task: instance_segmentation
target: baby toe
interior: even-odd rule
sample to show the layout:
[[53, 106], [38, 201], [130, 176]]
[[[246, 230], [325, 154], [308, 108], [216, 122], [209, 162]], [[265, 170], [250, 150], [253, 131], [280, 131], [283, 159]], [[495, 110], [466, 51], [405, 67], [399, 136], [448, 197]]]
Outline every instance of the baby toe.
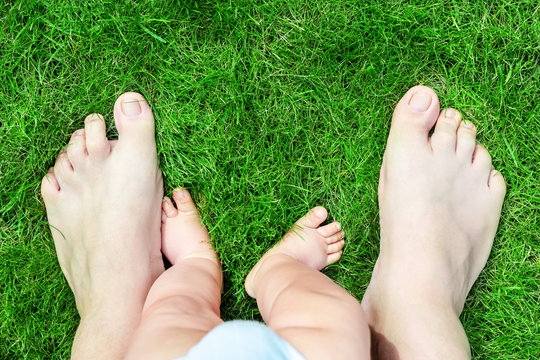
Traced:
[[341, 230], [341, 224], [338, 222], [333, 222], [333, 223], [323, 226], [319, 227], [317, 230], [322, 236], [327, 237], [333, 235]]
[[169, 218], [177, 216], [178, 212], [178, 211], [174, 206], [170, 198], [168, 197], [164, 197], [162, 204], [162, 209], [167, 218]]
[[328, 214], [327, 210], [323, 206], [318, 206], [311, 209], [305, 216], [301, 218], [297, 221], [296, 225], [302, 228], [316, 228], [327, 218]]
[[339, 232], [331, 236], [326, 238], [326, 242], [329, 244], [335, 243], [336, 242], [344, 238], [345, 234], [344, 230]]
[[330, 254], [332, 254], [338, 252], [342, 250], [344, 246], [344, 240], [340, 240], [332, 244], [328, 245], [327, 249], [327, 253]]
[[342, 252], [343, 251], [339, 251], [328, 255], [327, 257], [327, 261], [326, 266], [327, 266], [337, 261], [341, 258]]

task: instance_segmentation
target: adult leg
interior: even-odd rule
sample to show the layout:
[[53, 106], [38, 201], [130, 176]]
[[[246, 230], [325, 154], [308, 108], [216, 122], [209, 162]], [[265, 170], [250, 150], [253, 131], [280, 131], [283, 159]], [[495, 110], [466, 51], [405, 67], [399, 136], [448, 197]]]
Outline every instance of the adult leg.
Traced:
[[[458, 110], [446, 109], [440, 112], [438, 99], [435, 93], [427, 87], [417, 86], [407, 92], [396, 107], [381, 171], [379, 189], [381, 236], [381, 251], [373, 272], [371, 282], [362, 301], [374, 336], [374, 347], [380, 359], [466, 359], [470, 357], [470, 349], [464, 329], [459, 320], [466, 296], [485, 264], [490, 252], [500, 215], [505, 189], [503, 177], [492, 168], [490, 156], [483, 147], [475, 143], [476, 130], [473, 124], [464, 120]], [[428, 135], [434, 125], [433, 136]]]
[[220, 317], [220, 308], [222, 280], [222, 274], [218, 258], [211, 245], [208, 233], [201, 223], [200, 217], [188, 191], [176, 189], [173, 196], [178, 208], [173, 207], [170, 199], [166, 198], [163, 204], [162, 247], [164, 253], [173, 265], [157, 279], [150, 290], [142, 315], [142, 320], [132, 340], [126, 359], [173, 359], [184, 355], [212, 329], [223, 322]]
[[321, 227], [318, 226], [327, 218], [327, 211], [321, 207], [316, 207], [298, 221], [279, 243], [261, 258], [246, 280], [246, 289], [249, 295], [256, 298], [262, 316], [269, 327], [286, 340], [308, 359], [367, 359], [369, 355], [369, 331], [364, 313], [358, 301], [318, 270], [340, 259], [344, 241], [338, 222]]

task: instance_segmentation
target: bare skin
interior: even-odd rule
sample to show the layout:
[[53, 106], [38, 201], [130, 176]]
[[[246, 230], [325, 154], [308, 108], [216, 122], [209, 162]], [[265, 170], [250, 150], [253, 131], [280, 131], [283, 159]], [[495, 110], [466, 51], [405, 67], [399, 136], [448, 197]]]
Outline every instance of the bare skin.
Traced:
[[211, 244], [209, 235], [202, 223], [198, 211], [187, 190], [176, 189], [173, 196], [176, 208], [168, 197], [164, 199], [162, 209], [162, 250], [172, 265], [155, 282], [151, 288], [144, 307], [141, 323], [134, 336], [125, 359], [173, 359], [184, 355], [212, 329], [223, 322], [220, 316], [220, 309], [222, 281], [222, 273], [218, 257]]
[[[487, 261], [496, 232], [505, 191], [504, 178], [492, 168], [491, 159], [487, 151], [475, 142], [476, 130], [473, 124], [465, 121], [457, 110], [447, 109], [440, 111], [438, 98], [432, 90], [426, 87], [418, 86], [409, 90], [396, 107], [381, 171], [379, 191], [381, 234], [381, 250], [368, 288], [362, 301], [373, 335], [375, 355], [382, 359], [470, 359], [470, 351], [466, 335], [459, 319], [467, 295]], [[431, 137], [427, 135], [434, 125], [434, 131]]]
[[327, 217], [327, 211], [322, 207], [316, 207], [298, 221], [279, 243], [267, 252], [258, 262], [247, 277], [245, 285], [247, 293], [256, 299], [262, 316], [268, 326], [293, 346], [308, 359], [369, 359], [369, 331], [363, 311], [358, 301], [339, 286], [319, 271], [339, 259], [344, 245], [343, 234], [338, 223], [319, 226]]
[[74, 294], [77, 307], [81, 319], [72, 348], [72, 359], [119, 359], [123, 357], [132, 333], [139, 323], [144, 302], [151, 284], [164, 270], [160, 249], [160, 211], [162, 196], [162, 176], [158, 166], [154, 136], [154, 119], [149, 105], [139, 93], [125, 93], [115, 102], [114, 116], [119, 135], [118, 141], [110, 141], [106, 138], [104, 118], [96, 113], [85, 118], [85, 128], [75, 132], [66, 148], [62, 150], [55, 163], [42, 182], [42, 192], [60, 266]]

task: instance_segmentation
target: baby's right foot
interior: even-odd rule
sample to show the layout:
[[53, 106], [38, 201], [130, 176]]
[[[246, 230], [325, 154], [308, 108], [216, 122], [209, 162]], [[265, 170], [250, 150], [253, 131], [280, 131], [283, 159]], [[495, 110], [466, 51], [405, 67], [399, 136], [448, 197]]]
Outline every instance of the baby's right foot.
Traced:
[[329, 265], [339, 260], [344, 244], [343, 238], [344, 234], [338, 222], [334, 222], [324, 226], [319, 225], [327, 218], [328, 214], [325, 208], [319, 206], [314, 208], [306, 215], [298, 220], [296, 224], [287, 233], [282, 240], [266, 253], [253, 268], [246, 279], [245, 286], [247, 292], [251, 297], [255, 297], [253, 286], [255, 278], [259, 270], [266, 260], [276, 254], [285, 254], [316, 270], [320, 270]]
[[173, 194], [173, 198], [176, 204], [176, 208], [172, 203], [171, 198], [165, 197], [162, 206], [162, 252], [173, 265], [180, 260], [195, 257], [201, 257], [210, 259], [218, 263], [218, 258], [216, 253], [211, 244], [208, 232], [202, 223], [200, 216], [194, 203], [189, 193], [186, 189], [176, 189]]
[[[380, 358], [395, 358], [398, 352], [401, 359], [457, 359], [470, 357], [467, 339], [458, 318], [463, 308], [466, 296], [487, 261], [498, 224], [505, 188], [503, 177], [491, 167], [491, 159], [487, 151], [475, 142], [476, 131], [474, 125], [462, 119], [458, 111], [449, 108], [439, 113], [439, 102], [435, 93], [427, 87], [417, 86], [407, 92], [396, 107], [381, 171], [379, 191], [381, 234], [381, 250], [368, 288], [362, 302], [375, 337], [374, 347], [378, 348]], [[433, 136], [427, 136], [434, 125]]]

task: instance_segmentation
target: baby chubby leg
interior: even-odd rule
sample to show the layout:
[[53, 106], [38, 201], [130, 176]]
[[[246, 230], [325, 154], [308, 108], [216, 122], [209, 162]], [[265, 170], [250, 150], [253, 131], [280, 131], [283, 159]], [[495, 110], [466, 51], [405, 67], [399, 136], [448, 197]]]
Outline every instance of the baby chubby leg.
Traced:
[[370, 340], [369, 330], [362, 308], [357, 300], [319, 271], [340, 258], [344, 242], [338, 222], [323, 226], [318, 226], [327, 218], [327, 211], [322, 207], [316, 207], [298, 221], [279, 243], [262, 257], [246, 279], [246, 289], [249, 295], [256, 298], [263, 318], [269, 327], [292, 345], [308, 359], [368, 359]]
[[203, 226], [200, 217], [188, 191], [177, 189], [173, 195], [177, 208], [174, 207], [170, 199], [166, 198], [163, 203], [162, 226], [162, 251], [173, 265], [158, 278], [150, 290], [144, 307], [141, 323], [133, 338], [126, 359], [173, 359], [184, 355], [205, 335], [216, 326], [222, 323], [220, 316], [220, 296], [222, 284], [222, 274], [218, 258], [210, 243], [209, 234]]

